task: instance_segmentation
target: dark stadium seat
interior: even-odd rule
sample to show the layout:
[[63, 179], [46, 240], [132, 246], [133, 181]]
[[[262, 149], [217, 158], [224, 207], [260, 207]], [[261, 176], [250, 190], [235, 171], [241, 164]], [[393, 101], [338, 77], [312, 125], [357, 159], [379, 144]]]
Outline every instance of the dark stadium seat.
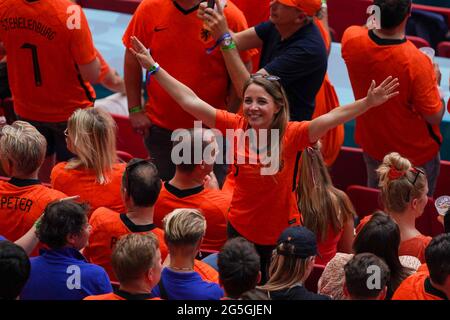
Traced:
[[437, 55], [441, 57], [443, 57], [450, 58], [450, 41], [443, 41], [438, 44], [437, 51]]
[[437, 180], [437, 183], [434, 195], [434, 198], [436, 198], [443, 195], [450, 195], [450, 161], [441, 161], [440, 166], [440, 174]]
[[367, 187], [358, 185], [351, 185], [345, 190], [352, 203], [359, 218], [361, 219], [366, 216], [371, 214], [375, 211], [383, 208], [380, 198], [380, 191], [377, 189]]
[[334, 185], [341, 190], [346, 190], [348, 186], [353, 185], [367, 185], [367, 176], [365, 164], [363, 158], [362, 149], [358, 148], [346, 147], [341, 147], [341, 150], [337, 158], [330, 171], [330, 172]]
[[305, 288], [312, 292], [317, 293], [318, 287], [318, 282], [324, 270], [325, 266], [317, 264], [315, 264], [313, 269], [310, 275], [306, 281], [305, 284]]

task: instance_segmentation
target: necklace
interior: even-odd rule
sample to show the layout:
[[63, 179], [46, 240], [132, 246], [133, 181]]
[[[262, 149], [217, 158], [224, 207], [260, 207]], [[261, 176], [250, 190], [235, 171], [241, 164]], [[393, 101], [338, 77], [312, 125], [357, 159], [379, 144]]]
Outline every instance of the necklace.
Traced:
[[169, 266], [169, 268], [170, 268], [177, 271], [192, 271], [190, 272], [194, 271], [194, 268], [192, 267], [188, 267], [190, 268], [185, 267], [179, 268], [180, 267]]

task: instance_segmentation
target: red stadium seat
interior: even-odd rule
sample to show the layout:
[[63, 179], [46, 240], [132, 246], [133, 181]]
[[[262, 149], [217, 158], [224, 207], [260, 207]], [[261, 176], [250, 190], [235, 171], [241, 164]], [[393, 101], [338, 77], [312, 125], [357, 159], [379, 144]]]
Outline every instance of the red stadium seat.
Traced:
[[439, 42], [437, 49], [437, 55], [441, 57], [445, 57], [450, 58], [450, 41]]
[[418, 48], [426, 47], [430, 47], [430, 44], [425, 39], [415, 36], [407, 35], [406, 37], [409, 41], [413, 42], [414, 45]]
[[144, 159], [148, 158], [148, 153], [144, 145], [142, 137], [133, 131], [128, 117], [120, 115], [112, 114], [113, 119], [116, 121], [118, 131], [117, 132], [117, 149], [128, 153], [135, 157], [143, 158]]
[[342, 190], [346, 190], [348, 186], [353, 185], [367, 185], [367, 176], [365, 164], [363, 158], [362, 149], [358, 148], [346, 147], [341, 147], [341, 150], [337, 158], [330, 171], [333, 182], [336, 187]]
[[12, 98], [5, 98], [1, 103], [1, 108], [3, 109], [3, 113], [5, 117], [8, 124], [10, 124], [17, 120], [17, 118], [14, 112], [14, 104]]
[[380, 197], [380, 191], [377, 189], [356, 185], [352, 185], [347, 188], [346, 192], [353, 205], [358, 216], [361, 219], [366, 216], [372, 214], [374, 211], [382, 209], [383, 207]]
[[133, 159], [133, 156], [127, 152], [119, 150], [117, 150], [116, 153], [118, 158], [123, 161], [127, 163], [132, 159]]
[[334, 41], [340, 42], [343, 34], [346, 29], [350, 26], [355, 25], [365, 25], [369, 16], [366, 12], [368, 7], [373, 4], [373, 0], [341, 0], [337, 1], [335, 0], [333, 1], [328, 1], [328, 11], [329, 23], [330, 27], [334, 29], [335, 33]]
[[422, 216], [416, 219], [416, 227], [422, 234], [433, 237], [444, 232], [444, 228], [442, 224], [437, 221], [438, 214], [436, 209], [434, 205], [434, 199], [428, 197], [428, 201], [423, 213]]
[[309, 290], [311, 292], [317, 293], [318, 287], [318, 282], [324, 270], [325, 266], [317, 264], [315, 264], [313, 269], [310, 275], [306, 281], [305, 282], [305, 288]]
[[435, 199], [436, 198], [443, 195], [450, 195], [450, 161], [441, 161], [440, 166], [440, 174], [437, 180], [437, 183], [434, 195]]

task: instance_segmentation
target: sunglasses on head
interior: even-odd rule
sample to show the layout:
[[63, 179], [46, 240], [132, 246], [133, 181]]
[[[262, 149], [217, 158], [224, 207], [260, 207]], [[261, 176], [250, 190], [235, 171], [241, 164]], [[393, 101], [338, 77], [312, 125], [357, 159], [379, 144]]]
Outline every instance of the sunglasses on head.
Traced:
[[411, 181], [406, 175], [407, 180], [414, 186], [417, 180], [419, 175], [421, 174], [425, 175], [425, 174], [421, 169], [414, 167], [409, 170], [414, 173], [415, 173], [414, 179]]
[[280, 79], [280, 77], [272, 75], [270, 75], [259, 73], [254, 73], [256, 74], [251, 74], [251, 78], [253, 79], [262, 78], [266, 79], [270, 81], [279, 81]]

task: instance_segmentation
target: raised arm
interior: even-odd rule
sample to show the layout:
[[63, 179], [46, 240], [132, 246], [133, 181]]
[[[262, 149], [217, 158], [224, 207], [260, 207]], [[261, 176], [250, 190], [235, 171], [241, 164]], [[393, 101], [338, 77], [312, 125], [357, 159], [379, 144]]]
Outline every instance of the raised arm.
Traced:
[[317, 141], [331, 129], [337, 126], [353, 119], [369, 110], [369, 109], [382, 104], [399, 94], [399, 92], [395, 91], [399, 85], [397, 77], [393, 80], [391, 76], [387, 78], [377, 87], [375, 81], [373, 81], [368, 91], [368, 95], [365, 98], [358, 100], [351, 104], [333, 109], [332, 111], [321, 116], [311, 121], [309, 128], [309, 139], [312, 144]]
[[[171, 97], [187, 112], [211, 128], [215, 127], [216, 109], [201, 99], [188, 87], [174, 78], [160, 66], [159, 70], [152, 75]], [[130, 52], [134, 55], [144, 69], [148, 70], [153, 67], [156, 63], [146, 48], [136, 37], [132, 36], [131, 39], [133, 48], [130, 48]]]
[[234, 42], [234, 45], [232, 44], [227, 47], [222, 47], [222, 54], [231, 80], [236, 91], [239, 95], [242, 94], [244, 86], [251, 74], [244, 64], [239, 54], [239, 50], [243, 51], [253, 48], [261, 47], [263, 43], [256, 33], [255, 28], [250, 28], [238, 33], [232, 33], [229, 29], [226, 18], [220, 5], [218, 0], [216, 0], [217, 11], [210, 8], [206, 8], [206, 3], [200, 4], [198, 15], [204, 22], [207, 27], [211, 32], [214, 39], [222, 39], [222, 45], [226, 33], [230, 34]]

